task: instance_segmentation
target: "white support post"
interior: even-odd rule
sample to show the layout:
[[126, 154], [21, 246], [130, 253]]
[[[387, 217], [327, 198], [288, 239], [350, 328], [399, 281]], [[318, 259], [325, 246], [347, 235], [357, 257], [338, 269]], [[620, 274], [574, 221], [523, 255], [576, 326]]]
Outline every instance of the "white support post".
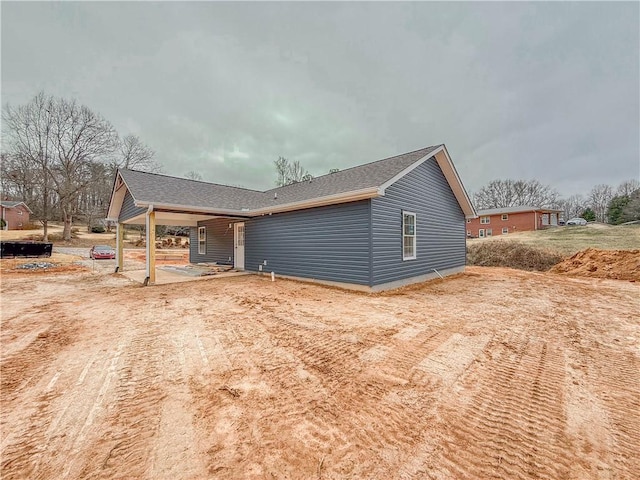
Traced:
[[155, 212], [153, 209], [153, 205], [150, 205], [146, 215], [146, 277], [144, 283], [145, 286], [149, 284], [155, 284], [156, 279], [155, 262]]
[[123, 252], [124, 230], [124, 225], [118, 221], [117, 225], [116, 236], [116, 272], [120, 272], [123, 271]]

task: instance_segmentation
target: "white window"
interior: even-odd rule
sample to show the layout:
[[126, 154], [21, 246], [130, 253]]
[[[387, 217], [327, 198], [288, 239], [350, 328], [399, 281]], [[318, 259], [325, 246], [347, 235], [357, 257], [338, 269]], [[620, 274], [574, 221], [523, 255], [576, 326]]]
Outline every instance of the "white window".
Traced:
[[508, 214], [502, 214], [501, 220], [502, 219], [504, 221], [508, 220]]
[[486, 235], [487, 237], [492, 236], [492, 229], [487, 229], [486, 231]]
[[480, 218], [480, 224], [489, 224], [490, 222], [490, 217], [488, 216], [483, 216], [481, 217]]
[[403, 260], [410, 260], [416, 258], [416, 214], [414, 213], [403, 211], [402, 233], [403, 243]]
[[19, 215], [23, 215], [23, 211], [22, 210], [18, 210], [17, 213]]
[[206, 254], [206, 227], [202, 226], [203, 227], [198, 227], [198, 254], [202, 255]]
[[508, 227], [503, 227], [502, 230], [502, 234], [508, 234], [509, 232], [509, 231]]
[[485, 230], [483, 229], [479, 229], [479, 238], [484, 238], [485, 236]]

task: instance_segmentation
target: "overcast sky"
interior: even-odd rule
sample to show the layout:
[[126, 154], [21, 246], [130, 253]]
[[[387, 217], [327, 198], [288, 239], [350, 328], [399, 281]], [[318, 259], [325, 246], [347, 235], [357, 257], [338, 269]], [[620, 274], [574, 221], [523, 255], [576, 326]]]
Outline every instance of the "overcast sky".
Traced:
[[193, 169], [209, 181], [265, 190], [274, 186], [274, 160], [281, 156], [301, 162], [314, 176], [440, 143], [446, 144], [465, 186], [471, 193], [495, 178], [538, 179], [564, 194], [585, 193], [596, 183], [616, 184], [640, 176], [640, 3], [199, 3], [13, 3], [1, 2], [2, 105], [26, 103], [39, 91], [78, 100], [110, 120], [121, 134], [134, 133], [154, 149], [165, 174], [183, 176]]

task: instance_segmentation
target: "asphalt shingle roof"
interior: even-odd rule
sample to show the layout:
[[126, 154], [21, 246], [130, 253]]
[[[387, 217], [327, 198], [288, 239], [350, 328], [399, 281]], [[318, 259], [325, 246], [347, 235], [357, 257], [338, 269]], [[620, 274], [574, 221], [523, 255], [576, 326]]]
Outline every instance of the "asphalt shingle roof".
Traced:
[[139, 202], [144, 202], [171, 205], [211, 208], [218, 208], [228, 210], [241, 210], [245, 208], [257, 208], [262, 205], [265, 194], [258, 191], [204, 182], [181, 178], [132, 170], [120, 170], [121, 175], [134, 199]]
[[131, 170], [119, 170], [130, 192], [136, 201], [168, 205], [226, 209], [231, 210], [257, 209], [305, 201], [332, 195], [337, 195], [368, 188], [379, 187], [422, 158], [439, 148], [441, 144], [415, 151], [354, 167], [318, 177], [311, 180], [272, 189], [264, 192], [253, 190]]
[[20, 201], [7, 201], [3, 200], [2, 202], [1, 200], [1, 205], [7, 208], [12, 208], [18, 205], [24, 203]]

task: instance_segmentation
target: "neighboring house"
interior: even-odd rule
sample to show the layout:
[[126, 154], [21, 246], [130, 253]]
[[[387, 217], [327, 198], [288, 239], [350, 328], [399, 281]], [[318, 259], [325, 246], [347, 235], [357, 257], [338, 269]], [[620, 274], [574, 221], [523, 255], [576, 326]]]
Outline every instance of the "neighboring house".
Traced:
[[[465, 244], [465, 219], [476, 216], [473, 207], [444, 145], [438, 145], [344, 170], [264, 192], [129, 170], [118, 171], [107, 216], [121, 224], [191, 225], [190, 259], [191, 263], [210, 262], [229, 264], [240, 270], [269, 272], [288, 277], [302, 278], [372, 291], [390, 288], [464, 270], [466, 261]], [[147, 259], [147, 278], [153, 284], [154, 267]], [[146, 245], [155, 245], [153, 238], [149, 238]]]
[[26, 227], [30, 222], [30, 215], [32, 212], [24, 202], [16, 201], [10, 201], [2, 200], [0, 203], [1, 217], [4, 221], [4, 230], [20, 230]]
[[529, 231], [542, 229], [551, 226], [557, 226], [562, 210], [522, 206], [518, 207], [513, 207], [478, 210], [477, 212], [478, 218], [468, 218], [466, 228], [468, 237], [477, 238], [481, 238], [523, 231]]

